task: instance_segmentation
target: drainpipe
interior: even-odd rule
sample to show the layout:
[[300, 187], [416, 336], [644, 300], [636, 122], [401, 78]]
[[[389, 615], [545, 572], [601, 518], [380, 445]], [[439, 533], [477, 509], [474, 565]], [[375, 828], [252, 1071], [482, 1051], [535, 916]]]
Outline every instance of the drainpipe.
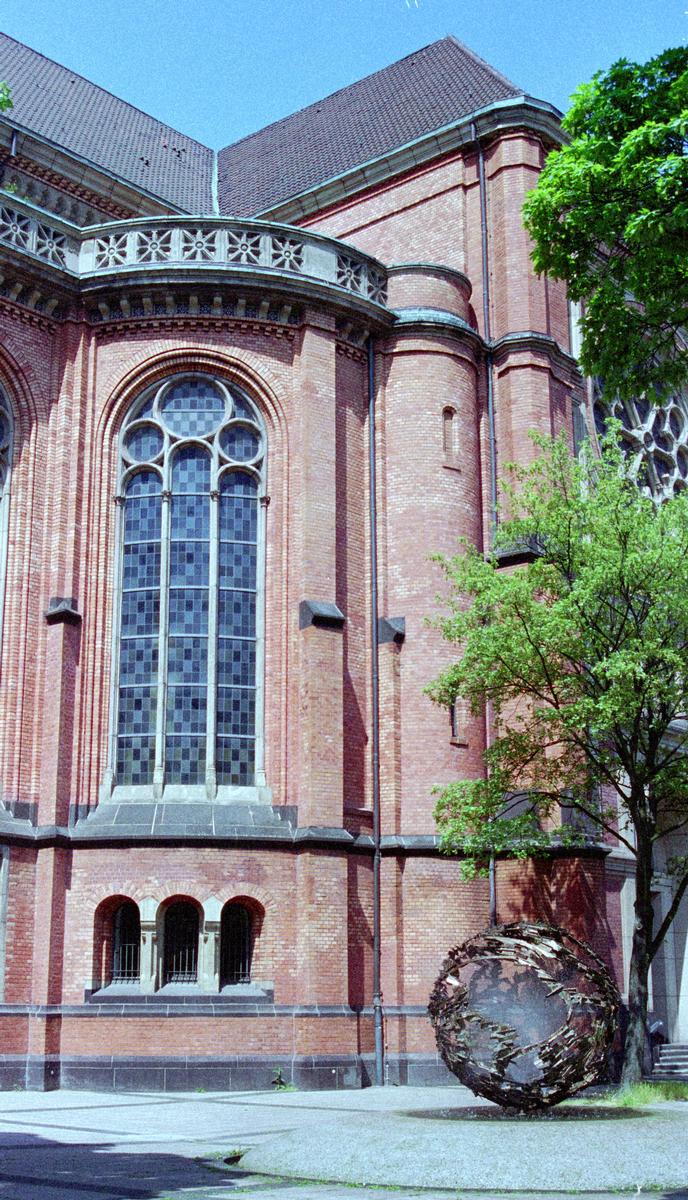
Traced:
[[486, 367], [487, 402], [489, 449], [490, 483], [490, 530], [492, 543], [497, 522], [497, 489], [496, 444], [493, 378], [493, 356], [491, 344], [490, 290], [488, 244], [487, 202], [486, 197], [484, 154], [477, 133], [475, 122], [471, 122], [471, 134], [477, 148], [480, 204], [483, 308], [483, 334], [487, 347], [485, 359]]
[[[490, 484], [490, 547], [493, 543], [497, 520], [497, 481], [493, 373], [493, 359], [491, 333], [487, 207], [484, 156], [483, 149], [477, 134], [476, 124], [471, 122], [471, 136], [477, 146], [481, 230], [483, 321], [483, 334], [487, 347], [485, 358], [487, 400]], [[491, 928], [497, 924], [496, 872], [495, 859], [491, 854], [489, 865], [489, 919]], [[485, 721], [486, 747], [490, 747], [492, 724], [490, 706], [487, 704]]]
[[375, 1064], [375, 1082], [377, 1086], [384, 1086], [383, 1009], [381, 987], [381, 917], [380, 910], [381, 888], [380, 772], [379, 683], [378, 580], [376, 478], [376, 447], [374, 355], [374, 339], [370, 334], [367, 347], [368, 364], [369, 487], [370, 491], [369, 514], [371, 594], [371, 649], [372, 663], [371, 680], [372, 702], [372, 778], [373, 800], [373, 997]]

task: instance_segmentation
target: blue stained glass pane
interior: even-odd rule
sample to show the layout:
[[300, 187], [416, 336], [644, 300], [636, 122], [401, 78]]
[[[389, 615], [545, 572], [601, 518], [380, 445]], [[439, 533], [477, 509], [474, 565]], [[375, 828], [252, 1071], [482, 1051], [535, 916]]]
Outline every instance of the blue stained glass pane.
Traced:
[[257, 546], [231, 542], [221, 542], [219, 548], [219, 577], [220, 587], [233, 588], [256, 589], [257, 560]]
[[199, 637], [190, 637], [170, 636], [168, 654], [168, 681], [169, 685], [178, 684], [204, 684], [207, 680], [207, 639]]
[[171, 522], [171, 537], [178, 540], [191, 539], [207, 539], [209, 535], [209, 499], [207, 495], [185, 495], [174, 497], [172, 501]]
[[10, 429], [8, 420], [4, 413], [0, 412], [0, 446], [6, 446], [9, 441]]
[[188, 589], [171, 589], [169, 600], [169, 634], [188, 634], [205, 635], [208, 631], [208, 589], [190, 588]]
[[133, 638], [122, 640], [120, 651], [120, 687], [154, 684], [157, 680], [158, 656], [158, 644], [157, 639], [149, 638]]
[[153, 776], [155, 760], [155, 738], [129, 737], [118, 738], [117, 771], [117, 784], [133, 786], [152, 784]]
[[238, 470], [227, 470], [222, 476], [220, 484], [220, 490], [223, 495], [239, 495], [256, 498], [258, 486], [257, 481], [253, 476], [244, 471]]
[[180, 586], [207, 586], [209, 579], [209, 547], [207, 542], [172, 542], [170, 548], [170, 583], [171, 587]]
[[125, 447], [131, 458], [138, 463], [152, 460], [161, 453], [163, 446], [163, 435], [157, 426], [150, 424], [137, 428], [128, 434], [125, 441]]
[[251, 689], [228, 688], [220, 687], [217, 693], [217, 732], [219, 736], [253, 736], [255, 732], [255, 691]]
[[159, 594], [157, 590], [124, 592], [122, 596], [121, 621], [121, 634], [124, 639], [137, 635], [150, 635], [157, 634], [159, 622]]
[[157, 688], [121, 688], [119, 692], [118, 721], [118, 731], [120, 735], [132, 736], [155, 735], [157, 700]]
[[256, 674], [256, 648], [254, 642], [220, 638], [218, 642], [218, 685], [254, 687]]
[[124, 490], [127, 496], [159, 496], [162, 486], [159, 476], [156, 471], [137, 471], [135, 475], [131, 475], [127, 481], [127, 485]]
[[134, 419], [139, 419], [152, 414], [154, 401], [154, 394], [149, 396], [149, 397], [138, 410]]
[[232, 392], [233, 407], [232, 416], [236, 418], [241, 418], [251, 420], [255, 419], [254, 414], [248, 402], [239, 394]]
[[230, 591], [222, 589], [219, 595], [218, 627], [220, 634], [229, 637], [235, 636], [240, 637], [254, 638], [256, 633], [255, 610], [255, 594], [251, 592]]
[[128, 589], [144, 589], [159, 586], [160, 580], [160, 545], [158, 541], [154, 543], [138, 543], [124, 548], [123, 561], [123, 588]]
[[241, 786], [250, 786], [254, 784], [255, 768], [255, 752], [254, 741], [250, 739], [232, 738], [217, 738], [216, 756], [217, 778], [218, 784]]
[[218, 389], [209, 380], [198, 378], [182, 381], [170, 388], [159, 408], [165, 423], [171, 431], [181, 436], [203, 436], [212, 432], [224, 417], [225, 409], [225, 401]]
[[161, 500], [159, 496], [151, 495], [133, 496], [128, 496], [124, 508], [124, 537], [125, 543], [151, 541], [160, 538], [161, 528]]
[[241, 495], [228, 495], [222, 494], [220, 501], [220, 512], [219, 517], [220, 539], [228, 541], [239, 541], [256, 543], [257, 539], [258, 507], [255, 498], [246, 497]]
[[205, 736], [201, 737], [190, 735], [181, 736], [167, 736], [165, 746], [166, 765], [164, 770], [167, 783], [192, 785], [204, 783], [206, 756]]
[[257, 456], [260, 448], [260, 439], [257, 432], [241, 425], [232, 425], [223, 430], [220, 437], [221, 450], [230, 458], [238, 462], [249, 462]]
[[172, 490], [175, 495], [186, 493], [202, 494], [209, 492], [210, 476], [210, 459], [207, 453], [197, 447], [187, 446], [179, 450], [174, 457], [172, 467]]
[[166, 729], [168, 734], [204, 734], [206, 729], [207, 705], [207, 692], [205, 688], [182, 686], [169, 687], [166, 721]]

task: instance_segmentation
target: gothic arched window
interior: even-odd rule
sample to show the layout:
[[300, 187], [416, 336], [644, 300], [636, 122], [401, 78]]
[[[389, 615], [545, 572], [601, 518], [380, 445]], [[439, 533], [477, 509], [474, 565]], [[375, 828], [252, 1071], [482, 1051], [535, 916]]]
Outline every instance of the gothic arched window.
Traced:
[[259, 600], [264, 542], [260, 501], [264, 491], [265, 432], [255, 406], [241, 390], [207, 375], [176, 375], [147, 390], [130, 412], [122, 430], [120, 467], [121, 543], [118, 589], [120, 597], [117, 682], [110, 779], [119, 790], [150, 788], [156, 796], [187, 798], [195, 787], [212, 799], [221, 788], [254, 786], [262, 777], [262, 605]]

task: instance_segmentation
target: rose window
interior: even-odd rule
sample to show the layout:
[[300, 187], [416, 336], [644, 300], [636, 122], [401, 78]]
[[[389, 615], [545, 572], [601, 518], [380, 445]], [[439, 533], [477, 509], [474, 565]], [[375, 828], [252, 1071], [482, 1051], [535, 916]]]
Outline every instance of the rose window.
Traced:
[[601, 384], [596, 383], [593, 403], [595, 422], [598, 433], [603, 433], [609, 418], [620, 420], [622, 447], [633, 472], [637, 474], [645, 489], [658, 498], [667, 498], [688, 486], [688, 403], [683, 395], [674, 396], [663, 408], [653, 403], [645, 395], [624, 401], [617, 398], [610, 401], [603, 395]]

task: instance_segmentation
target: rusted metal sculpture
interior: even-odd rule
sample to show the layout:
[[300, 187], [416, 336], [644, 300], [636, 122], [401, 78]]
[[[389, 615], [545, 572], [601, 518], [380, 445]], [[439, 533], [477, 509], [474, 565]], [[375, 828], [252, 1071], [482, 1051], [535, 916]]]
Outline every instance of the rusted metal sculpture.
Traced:
[[489, 929], [448, 953], [430, 998], [429, 1011], [441, 1056], [451, 1071], [474, 1092], [506, 1108], [527, 1113], [542, 1111], [599, 1079], [616, 1026], [619, 994], [602, 961], [585, 945], [559, 927], [521, 922]]

